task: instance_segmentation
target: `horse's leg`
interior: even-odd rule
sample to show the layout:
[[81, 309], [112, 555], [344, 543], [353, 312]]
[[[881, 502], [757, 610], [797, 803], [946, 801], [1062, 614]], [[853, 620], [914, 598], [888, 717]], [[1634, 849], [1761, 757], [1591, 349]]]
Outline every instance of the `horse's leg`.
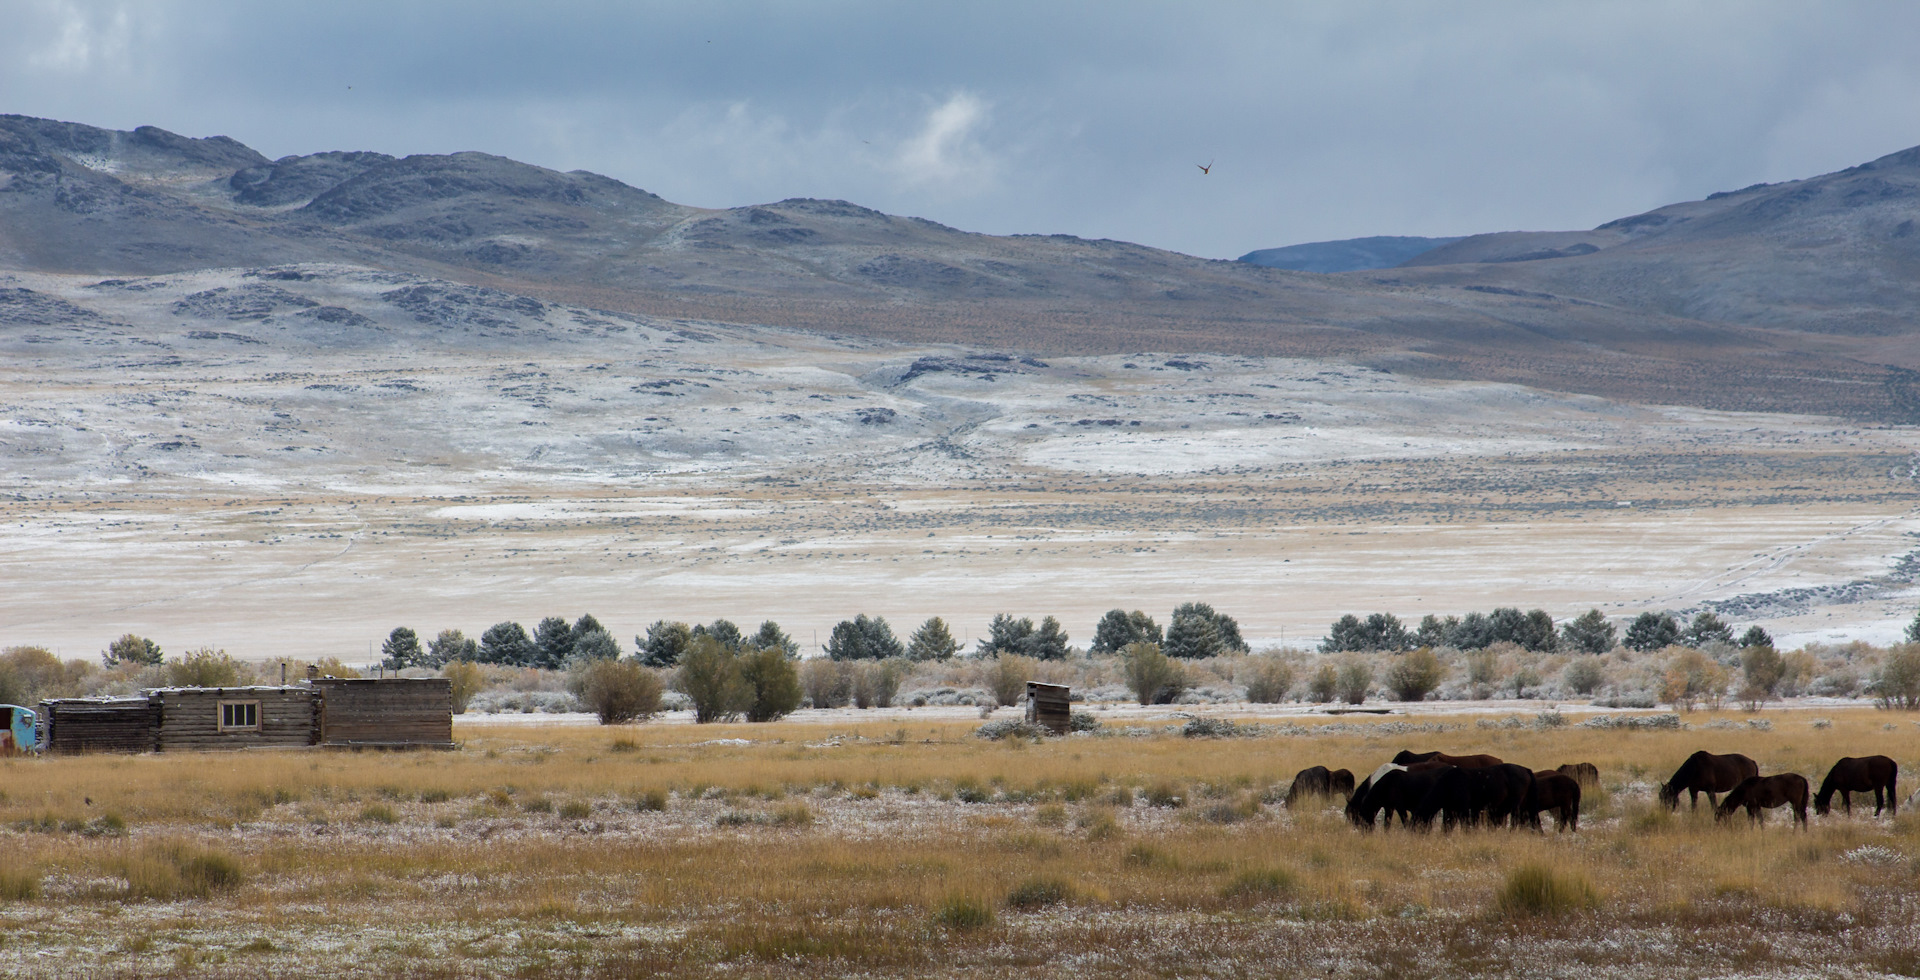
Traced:
[[1847, 816], [1851, 818], [1851, 790], [1847, 789], [1842, 789], [1841, 794], [1844, 810]]
[[1882, 787], [1877, 785], [1873, 789], [1875, 802], [1875, 818], [1880, 816], [1884, 808]]

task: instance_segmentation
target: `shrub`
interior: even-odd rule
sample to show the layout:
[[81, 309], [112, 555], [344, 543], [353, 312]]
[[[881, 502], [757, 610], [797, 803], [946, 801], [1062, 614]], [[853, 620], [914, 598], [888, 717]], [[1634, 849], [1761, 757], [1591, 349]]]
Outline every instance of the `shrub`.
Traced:
[[1078, 710], [1073, 710], [1070, 715], [1070, 732], [1091, 732], [1099, 730], [1102, 726], [1098, 718], [1090, 712]]
[[1605, 679], [1604, 670], [1597, 656], [1577, 656], [1567, 665], [1562, 675], [1563, 682], [1568, 689], [1579, 695], [1590, 695], [1599, 688]]
[[[892, 660], [849, 665], [853, 683], [853, 702], [858, 708], [890, 707], [898, 692], [902, 674], [900, 667]], [[1020, 686], [1020, 691], [1024, 695], [1024, 681]]]
[[1725, 695], [1728, 679], [1727, 670], [1698, 649], [1680, 648], [1673, 653], [1664, 672], [1661, 700], [1690, 711], [1697, 702], [1704, 701], [1715, 707]]
[[1000, 706], [1010, 706], [1018, 703], [1026, 695], [1026, 685], [1033, 678], [1034, 660], [1014, 654], [1001, 654], [988, 666], [982, 679], [984, 684]]
[[853, 694], [853, 677], [851, 665], [826, 658], [815, 658], [804, 663], [800, 669], [801, 683], [807, 699], [812, 707], [821, 709], [843, 707], [851, 702]]
[[1439, 686], [1444, 677], [1445, 668], [1439, 659], [1430, 649], [1423, 648], [1396, 657], [1387, 671], [1386, 683], [1397, 699], [1404, 702], [1422, 701], [1431, 692]]
[[1887, 654], [1873, 682], [1873, 689], [1882, 708], [1920, 709], [1920, 644], [1910, 642], [1893, 646]]
[[677, 675], [678, 689], [693, 701], [696, 723], [706, 723], [734, 719], [751, 706], [753, 692], [742, 673], [739, 658], [710, 635], [693, 638], [682, 658]]
[[558, 816], [564, 819], [576, 820], [585, 819], [592, 815], [592, 806], [588, 801], [580, 800], [569, 800], [558, 808]]
[[1189, 719], [1182, 727], [1181, 734], [1187, 738], [1210, 738], [1235, 737], [1246, 733], [1231, 720], [1222, 718], [1197, 717]]
[[776, 808], [771, 815], [771, 821], [775, 826], [796, 828], [810, 826], [813, 822], [814, 816], [810, 808], [803, 802], [792, 802]]
[[1283, 701], [1293, 686], [1295, 675], [1293, 665], [1276, 655], [1264, 655], [1248, 659], [1242, 670], [1248, 701], [1255, 703], [1278, 703]]
[[573, 693], [596, 715], [602, 725], [619, 724], [649, 718], [660, 710], [664, 686], [656, 674], [634, 660], [595, 660], [579, 662], [569, 686], [578, 688]]
[[221, 650], [203, 647], [186, 653], [179, 660], [167, 665], [169, 684], [178, 687], [233, 687], [243, 683], [243, 678], [251, 680], [252, 671], [250, 667]]
[[1186, 669], [1162, 653], [1158, 645], [1147, 643], [1133, 643], [1124, 650], [1124, 673], [1127, 685], [1134, 693], [1138, 702], [1143, 705], [1171, 703], [1188, 688]]
[[382, 824], [389, 825], [397, 823], [399, 818], [394, 810], [389, 805], [382, 803], [374, 803], [368, 805], [361, 810], [358, 818], [361, 822]]
[[1339, 667], [1336, 693], [1349, 704], [1362, 704], [1372, 689], [1373, 675], [1372, 667], [1363, 659], [1349, 656]]
[[642, 812], [663, 812], [668, 808], [669, 794], [665, 789], [657, 788], [652, 788], [643, 791], [636, 795], [634, 802], [635, 810]]
[[464, 660], [456, 660], [447, 663], [442, 669], [442, 675], [450, 680], [453, 712], [457, 715], [466, 711], [474, 696], [484, 688], [485, 682], [483, 671], [477, 664]]
[[1338, 672], [1332, 664], [1323, 662], [1315, 671], [1309, 681], [1308, 689], [1311, 700], [1317, 703], [1325, 703], [1333, 700], [1339, 683]]
[[1496, 898], [1496, 907], [1508, 916], [1554, 916], [1597, 906], [1598, 897], [1590, 883], [1579, 873], [1558, 874], [1548, 867], [1537, 864], [1527, 864], [1510, 871]]
[[980, 738], [995, 741], [1011, 737], [1025, 739], [1040, 739], [1052, 734], [1050, 729], [1022, 719], [1007, 718], [987, 722], [976, 729], [975, 735]]
[[96, 669], [88, 662], [76, 660], [63, 663], [50, 651], [38, 646], [15, 646], [0, 652], [0, 702], [30, 705], [43, 698], [78, 695], [84, 677]]
[[738, 656], [743, 679], [752, 692], [750, 706], [745, 710], [749, 722], [769, 722], [785, 716], [798, 708], [804, 696], [798, 670], [782, 647], [758, 649], [749, 647]]
[[958, 931], [970, 931], [986, 927], [993, 922], [993, 913], [989, 904], [974, 897], [956, 894], [945, 897], [935, 909], [934, 918], [936, 924]]
[[1006, 905], [1012, 908], [1026, 910], [1041, 908], [1067, 901], [1073, 896], [1073, 889], [1067, 882], [1056, 878], [1036, 878], [1026, 880], [1014, 888], [1007, 896]]

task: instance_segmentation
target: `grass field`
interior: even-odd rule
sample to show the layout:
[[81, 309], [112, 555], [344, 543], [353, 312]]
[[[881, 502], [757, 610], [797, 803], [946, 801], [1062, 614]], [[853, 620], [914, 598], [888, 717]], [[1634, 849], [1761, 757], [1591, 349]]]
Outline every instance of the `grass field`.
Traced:
[[[1920, 727], [1911, 715], [1854, 709], [1818, 725], [1804, 713], [1770, 715], [1771, 731], [1748, 727], [1745, 715], [1693, 714], [1681, 732], [1482, 726], [1470, 717], [1426, 724], [1338, 723], [1313, 734], [1194, 740], [1163, 732], [986, 743], [959, 724], [689, 726], [592, 729], [472, 728], [456, 753], [94, 756], [0, 761], [0, 974], [44, 976], [1006, 976], [1311, 976], [1920, 974], [1920, 815], [1819, 817], [1802, 833], [1779, 811], [1761, 828], [1656, 807], [1652, 789], [1695, 748], [1751, 754], [1767, 773], [1798, 770], [1816, 783], [1838, 756], [1885, 753], [1907, 764], [1920, 757]], [[1587, 797], [1580, 834], [1356, 832], [1333, 808], [1289, 812], [1278, 804], [1294, 771], [1315, 763], [1367, 772], [1403, 747], [1494, 754], [1539, 768], [1586, 760], [1601, 768], [1603, 788]]]

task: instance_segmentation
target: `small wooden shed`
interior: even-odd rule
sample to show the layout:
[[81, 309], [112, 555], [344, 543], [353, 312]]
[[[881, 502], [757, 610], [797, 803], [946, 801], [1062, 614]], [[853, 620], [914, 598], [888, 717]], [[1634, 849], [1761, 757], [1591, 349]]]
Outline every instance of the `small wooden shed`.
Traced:
[[362, 747], [416, 747], [453, 748], [451, 680], [445, 678], [317, 678], [310, 681], [318, 701], [319, 734], [316, 743], [329, 746]]
[[44, 725], [47, 751], [58, 753], [110, 752], [141, 753], [157, 749], [157, 706], [146, 696], [117, 698], [78, 698], [45, 700], [38, 705]]
[[149, 696], [158, 706], [158, 750], [178, 751], [272, 747], [303, 747], [315, 742], [316, 715], [314, 690], [299, 686], [254, 686], [231, 688], [170, 688], [155, 690]]
[[1029, 682], [1027, 686], [1027, 721], [1046, 727], [1056, 734], [1065, 735], [1071, 730], [1070, 688], [1065, 685]]

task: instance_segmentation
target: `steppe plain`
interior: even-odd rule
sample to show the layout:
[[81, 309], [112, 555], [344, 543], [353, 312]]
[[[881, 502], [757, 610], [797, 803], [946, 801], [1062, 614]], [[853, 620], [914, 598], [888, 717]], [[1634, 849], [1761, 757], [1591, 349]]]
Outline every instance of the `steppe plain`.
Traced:
[[331, 263], [125, 277], [16, 272], [0, 278], [0, 634], [85, 657], [124, 631], [153, 635], [171, 650], [208, 644], [247, 657], [366, 654], [395, 625], [478, 632], [497, 620], [592, 613], [625, 637], [657, 618], [777, 620], [806, 644], [855, 612], [884, 615], [903, 630], [934, 614], [977, 637], [992, 614], [1058, 615], [1081, 644], [1102, 611], [1204, 600], [1237, 617], [1254, 645], [1312, 643], [1341, 612], [1387, 610], [1408, 618], [1510, 605], [1553, 611], [1719, 608], [1731, 620], [1764, 624], [1784, 642], [1893, 639], [1913, 612], [1920, 440], [1910, 428], [1810, 416], [1637, 404], [1494, 383], [1413, 378], [1338, 360], [1157, 353], [1063, 356], [604, 312], [399, 272]]

